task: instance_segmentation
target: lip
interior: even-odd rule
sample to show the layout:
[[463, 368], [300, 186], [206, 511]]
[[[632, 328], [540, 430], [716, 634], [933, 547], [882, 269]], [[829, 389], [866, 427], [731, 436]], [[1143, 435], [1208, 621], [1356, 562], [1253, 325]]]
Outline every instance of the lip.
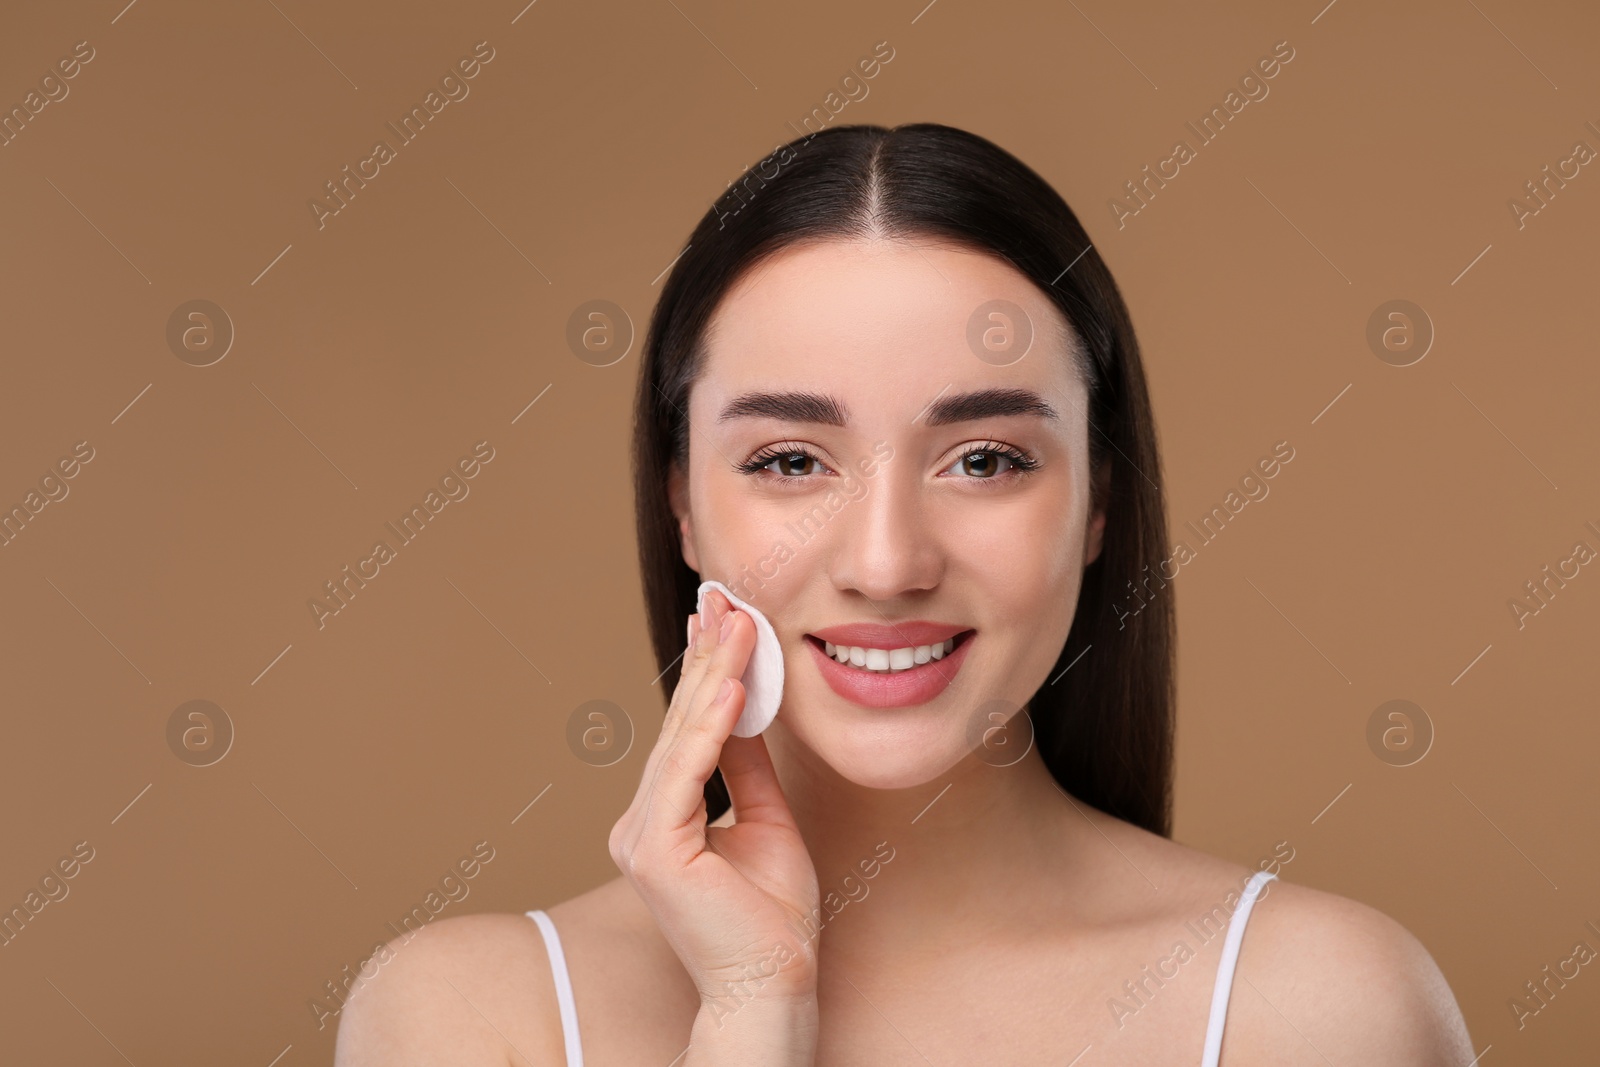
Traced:
[[809, 636], [838, 645], [878, 648], [886, 650], [939, 643], [966, 631], [969, 627], [923, 620], [912, 620], [890, 625], [859, 623], [838, 625], [810, 632]]
[[[860, 706], [875, 708], [903, 707], [923, 704], [939, 696], [954, 680], [976, 635], [975, 630], [957, 630], [948, 636], [959, 636], [953, 650], [939, 660], [932, 660], [904, 671], [878, 674], [841, 664], [827, 653], [817, 635], [807, 635], [805, 641], [819, 670], [830, 687], [837, 695]], [[853, 632], [851, 627], [835, 627], [826, 632]], [[917, 640], [916, 644], [933, 644], [932, 640]], [[838, 643], [853, 644], [853, 640]], [[865, 627], [870, 630], [883, 628]]]

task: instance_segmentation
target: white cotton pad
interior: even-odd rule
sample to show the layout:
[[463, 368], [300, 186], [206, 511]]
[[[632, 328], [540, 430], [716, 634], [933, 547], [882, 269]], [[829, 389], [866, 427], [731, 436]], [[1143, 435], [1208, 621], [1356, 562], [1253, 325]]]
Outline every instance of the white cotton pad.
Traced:
[[784, 681], [784, 665], [782, 648], [771, 624], [761, 612], [735, 595], [723, 583], [708, 579], [700, 585], [697, 594], [698, 609], [703, 615], [706, 609], [706, 592], [713, 588], [721, 592], [733, 606], [749, 614], [757, 630], [756, 643], [745, 671], [740, 679], [746, 691], [745, 707], [732, 730], [733, 736], [750, 737], [763, 732], [775, 719], [781, 700]]

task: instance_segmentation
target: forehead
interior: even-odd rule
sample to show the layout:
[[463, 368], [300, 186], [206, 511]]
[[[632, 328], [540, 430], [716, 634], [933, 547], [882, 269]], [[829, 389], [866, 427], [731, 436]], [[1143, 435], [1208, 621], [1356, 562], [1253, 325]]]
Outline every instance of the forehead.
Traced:
[[[828, 391], [859, 394], [866, 409], [891, 409], [908, 420], [941, 390], [1020, 385], [1059, 399], [1063, 415], [1083, 390], [1068, 349], [1072, 337], [1060, 310], [1025, 276], [998, 256], [928, 240], [876, 239], [815, 242], [787, 247], [742, 275], [720, 303], [706, 331], [706, 359], [695, 389], [702, 403], [716, 403], [749, 388], [828, 386]], [[996, 300], [1020, 308], [1033, 337], [1026, 355], [1015, 361], [981, 357], [973, 342], [973, 319], [978, 310]], [[1004, 320], [980, 317], [979, 331]]]

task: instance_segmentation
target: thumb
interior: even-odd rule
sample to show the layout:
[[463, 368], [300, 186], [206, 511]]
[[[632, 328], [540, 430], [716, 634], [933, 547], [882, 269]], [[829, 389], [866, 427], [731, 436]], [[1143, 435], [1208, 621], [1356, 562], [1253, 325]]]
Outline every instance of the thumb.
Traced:
[[751, 737], [730, 736], [723, 745], [719, 761], [719, 767], [728, 790], [736, 822], [761, 822], [789, 827], [798, 830], [791, 810], [783, 794], [763, 735], [758, 734]]

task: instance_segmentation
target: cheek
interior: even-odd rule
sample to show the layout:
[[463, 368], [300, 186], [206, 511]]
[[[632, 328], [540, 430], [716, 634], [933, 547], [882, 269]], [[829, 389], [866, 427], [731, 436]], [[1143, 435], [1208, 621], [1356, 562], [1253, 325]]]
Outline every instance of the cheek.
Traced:
[[721, 581], [738, 595], [759, 607], [786, 599], [784, 590], [799, 583], [809, 548], [801, 539], [795, 516], [803, 510], [798, 503], [785, 504], [781, 498], [762, 499], [734, 484], [717, 486], [696, 503], [696, 515], [701, 517], [695, 533], [704, 577]]
[[964, 569], [973, 588], [983, 591], [983, 621], [995, 638], [981, 662], [996, 675], [994, 683], [1013, 704], [1020, 704], [1047, 678], [1072, 627], [1081, 590], [1084, 529], [1087, 501], [1076, 504], [1067, 491], [1040, 495], [984, 522], [960, 547]]
[[963, 570], [973, 576], [975, 586], [984, 590], [994, 609], [991, 621], [1013, 620], [1024, 629], [1049, 625], [1049, 614], [1069, 609], [1076, 600], [1086, 529], [1087, 501], [1076, 502], [1067, 488], [1057, 492], [1032, 494], [1028, 499], [992, 509], [981, 521], [963, 523], [962, 538], [951, 549], [960, 555]]

